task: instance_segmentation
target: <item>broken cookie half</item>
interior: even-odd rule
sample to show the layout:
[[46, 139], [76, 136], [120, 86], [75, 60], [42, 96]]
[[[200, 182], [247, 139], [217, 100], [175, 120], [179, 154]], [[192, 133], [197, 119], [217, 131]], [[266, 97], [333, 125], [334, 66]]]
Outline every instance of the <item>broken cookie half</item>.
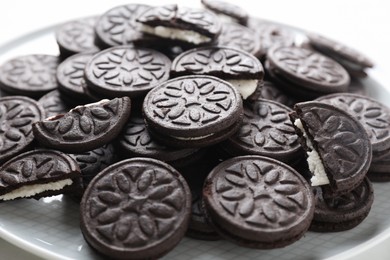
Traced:
[[372, 150], [370, 141], [368, 136], [362, 125], [348, 113], [334, 106], [316, 101], [297, 103], [294, 107], [294, 112], [290, 113], [290, 118], [299, 137], [302, 146], [306, 152], [307, 162], [312, 175], [310, 180], [312, 186], [322, 186], [325, 196], [333, 197], [342, 195], [356, 188], [363, 180], [370, 166], [372, 155]]
[[80, 170], [78, 164], [69, 155], [53, 150], [40, 149], [30, 151], [19, 155], [3, 164], [0, 168], [0, 201], [4, 201], [25, 198], [38, 198], [67, 193], [78, 195], [82, 193], [81, 176]]

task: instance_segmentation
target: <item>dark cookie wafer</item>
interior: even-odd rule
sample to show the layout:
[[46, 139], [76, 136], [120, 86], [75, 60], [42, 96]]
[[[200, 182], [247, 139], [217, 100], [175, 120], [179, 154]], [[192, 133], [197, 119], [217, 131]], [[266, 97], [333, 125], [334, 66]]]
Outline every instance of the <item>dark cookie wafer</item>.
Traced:
[[347, 194], [334, 198], [324, 198], [322, 190], [319, 188], [314, 189], [315, 199], [315, 206], [314, 217], [310, 227], [310, 231], [323, 232], [336, 232], [348, 230], [353, 228], [360, 224], [365, 219], [369, 213], [374, 199], [374, 190], [368, 178], [365, 178], [359, 186]]
[[4, 97], [0, 98], [0, 164], [27, 149], [34, 140], [34, 136], [32, 130], [32, 125], [34, 122], [42, 120], [45, 116], [45, 112], [42, 106], [34, 100], [26, 97], [18, 96], [11, 96], [9, 97]]
[[161, 84], [149, 92], [145, 98], [143, 105], [143, 112], [148, 129], [152, 135], [159, 141], [167, 145], [182, 147], [198, 147], [211, 145], [221, 141], [232, 135], [238, 128], [241, 124], [243, 111], [242, 106], [242, 101], [239, 92], [230, 84], [216, 77], [198, 75], [200, 76], [185, 76], [173, 79]]
[[259, 56], [263, 61], [267, 53], [270, 48], [277, 46], [293, 46], [295, 39], [295, 34], [289, 29], [281, 25], [271, 22], [251, 17], [248, 21], [248, 27], [256, 32], [258, 38], [259, 38], [261, 50]]
[[275, 76], [280, 77], [285, 81], [293, 83], [296, 88], [300, 87], [307, 91], [313, 92], [313, 95], [321, 95], [347, 91], [350, 82], [350, 78], [346, 70], [339, 64], [333, 60], [321, 54], [308, 49], [297, 47], [287, 47], [283, 46], [270, 49], [267, 55], [270, 67]]
[[137, 41], [143, 40], [144, 38], [143, 34], [138, 30], [138, 26], [135, 20], [138, 15], [143, 12], [149, 8], [149, 6], [141, 4], [128, 4], [114, 7], [101, 15], [98, 20], [96, 24], [95, 29], [96, 37], [95, 42], [99, 47], [103, 49], [115, 46], [123, 45], [127, 45]]
[[83, 52], [99, 51], [99, 48], [95, 44], [95, 25], [97, 21], [98, 17], [96, 15], [91, 17], [86, 17], [70, 21], [63, 24], [57, 29], [55, 33], [57, 43], [59, 47], [60, 53], [62, 58], [66, 58], [72, 55]]
[[61, 94], [58, 90], [54, 90], [50, 92], [41, 97], [38, 101], [38, 102], [43, 108], [45, 112], [45, 117], [42, 118], [42, 119], [51, 117], [56, 116], [60, 114], [64, 114], [68, 112], [72, 107], [63, 99]]
[[69, 154], [77, 163], [81, 171], [82, 180], [85, 188], [93, 178], [102, 170], [115, 162], [116, 158], [115, 150], [113, 145], [109, 143], [93, 150], [82, 153]]
[[184, 149], [176, 148], [164, 145], [156, 141], [149, 133], [146, 127], [145, 122], [141, 114], [136, 113], [132, 113], [127, 123], [124, 127], [122, 132], [117, 139], [121, 157], [125, 158], [138, 157], [148, 157], [160, 160], [166, 162], [175, 167], [182, 166], [189, 163], [198, 157], [196, 154], [199, 149]]
[[68, 113], [34, 123], [33, 128], [34, 136], [41, 145], [52, 148], [71, 153], [78, 153], [92, 150], [102, 146], [112, 141], [120, 132], [128, 119], [130, 112], [130, 99], [126, 97], [109, 100], [103, 100], [99, 102], [77, 107], [69, 111]]
[[60, 63], [57, 69], [57, 73], [56, 75], [58, 83], [58, 89], [63, 93], [68, 96], [74, 98], [72, 99], [84, 100], [84, 101], [89, 99], [85, 92], [83, 87], [84, 81], [84, 73], [86, 65], [91, 59], [95, 52], [84, 52], [77, 54], [73, 55]]
[[261, 43], [255, 31], [247, 27], [240, 25], [236, 23], [226, 23], [228, 22], [222, 24], [222, 30], [219, 36], [216, 44], [222, 46], [227, 46], [231, 47], [248, 52], [257, 57], [260, 57], [261, 49]]
[[262, 99], [258, 99], [255, 101], [247, 102], [244, 106], [244, 119], [241, 128], [231, 137], [220, 144], [221, 148], [233, 156], [246, 155], [258, 155], [267, 156], [285, 162], [296, 162], [303, 154], [298, 139], [293, 126], [289, 118], [289, 113], [293, 110], [283, 105], [273, 101]]
[[4, 201], [28, 197], [33, 197], [38, 198], [44, 196], [55, 195], [65, 193], [71, 191], [75, 194], [81, 194], [80, 177], [80, 170], [76, 162], [69, 156], [58, 151], [41, 149], [30, 151], [17, 156], [3, 164], [0, 169], [0, 200]]
[[81, 229], [84, 237], [91, 246], [104, 255], [118, 259], [155, 259], [165, 254], [178, 244], [187, 229], [191, 208], [191, 194], [185, 180], [174, 168], [158, 160], [142, 158], [134, 158], [119, 162], [105, 169], [95, 177], [87, 188], [83, 196], [80, 207]]
[[106, 97], [116, 97], [127, 96], [139, 98], [144, 96], [147, 92], [158, 84], [166, 81], [169, 77], [169, 72], [171, 64], [170, 60], [163, 54], [157, 51], [151, 49], [126, 46], [118, 46], [107, 49], [96, 54], [87, 64], [85, 68], [85, 79], [88, 87], [94, 92]]
[[243, 156], [233, 158], [223, 162], [214, 168], [207, 178], [203, 190], [203, 200], [208, 219], [221, 236], [242, 246], [263, 249], [277, 248], [286, 246], [300, 239], [308, 229], [313, 216], [314, 208], [314, 199], [309, 185], [302, 176], [292, 168], [281, 162], [267, 157], [257, 156]]
[[246, 10], [232, 3], [218, 0], [201, 0], [201, 2], [205, 8], [206, 8], [212, 11], [218, 15], [221, 20], [222, 20], [233, 22], [231, 21], [236, 22], [245, 26], [249, 17], [249, 16]]
[[39, 97], [48, 92], [57, 88], [56, 73], [57, 67], [59, 63], [59, 58], [53, 55], [39, 54], [33, 54], [29, 55], [21, 56], [5, 61], [0, 68], [0, 88], [9, 93], [17, 95], [23, 95], [31, 97]]
[[172, 63], [171, 72], [171, 76], [178, 76], [195, 74], [215, 76], [229, 82], [239, 90], [244, 100], [245, 99], [252, 99], [256, 98], [262, 85], [264, 75], [264, 71], [262, 65], [258, 59], [249, 53], [235, 48], [224, 46], [210, 46], [208, 47], [204, 47], [194, 48], [184, 52], [174, 59]]
[[221, 30], [221, 24], [217, 16], [213, 13], [207, 10], [185, 7], [174, 4], [152, 7], [138, 16], [137, 21], [143, 25], [139, 29], [148, 34], [170, 41], [176, 41], [179, 43], [183, 43], [186, 45], [198, 45], [211, 43], [217, 38]]
[[370, 181], [377, 182], [385, 182], [390, 181], [390, 149], [388, 149], [383, 151], [377, 152], [373, 152], [373, 156], [371, 164], [367, 175], [370, 180]]
[[361, 123], [366, 130], [368, 135], [369, 135], [372, 146], [373, 152], [379, 152], [390, 148], [390, 108], [376, 100], [366, 96], [355, 94], [341, 93], [339, 94], [327, 95], [317, 99], [318, 101], [334, 105], [348, 112]]
[[349, 192], [359, 186], [363, 180], [370, 166], [372, 155], [372, 149], [370, 140], [363, 126], [351, 115], [346, 111], [332, 105], [316, 101], [297, 103], [294, 107], [295, 112], [290, 114], [292, 121], [301, 140], [302, 146], [306, 151], [309, 168], [313, 175], [311, 182], [313, 186], [322, 186], [326, 191], [325, 196], [336, 197]]
[[297, 103], [297, 100], [293, 97], [284, 92], [282, 89], [275, 84], [270, 81], [266, 80], [264, 80], [262, 88], [261, 86], [261, 91], [260, 98], [271, 100], [278, 102], [292, 108], [295, 103]]

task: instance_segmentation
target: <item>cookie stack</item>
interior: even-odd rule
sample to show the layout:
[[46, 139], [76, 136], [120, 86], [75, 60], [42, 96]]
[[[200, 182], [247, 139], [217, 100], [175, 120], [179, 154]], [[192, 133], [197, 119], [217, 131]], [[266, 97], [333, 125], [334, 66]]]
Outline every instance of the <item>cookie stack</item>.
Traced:
[[[0, 100], [0, 201], [27, 198], [39, 198], [60, 194], [71, 195], [80, 205], [80, 223], [82, 234], [90, 246], [102, 255], [120, 259], [145, 259], [161, 257], [174, 248], [184, 235], [203, 240], [225, 239], [244, 247], [270, 249], [288, 246], [303, 237], [307, 231], [334, 232], [354, 228], [368, 216], [373, 200], [373, 188], [370, 181], [389, 181], [390, 109], [383, 104], [364, 95], [364, 90], [352, 84], [374, 64], [358, 52], [325, 37], [249, 16], [243, 9], [220, 1], [203, 0], [203, 8], [197, 9], [179, 5], [151, 6], [136, 4], [117, 6], [98, 16], [81, 18], [59, 26], [55, 35], [60, 55], [34, 54], [13, 58], [0, 66], [0, 86], [2, 93]], [[296, 41], [297, 36], [306, 39], [304, 43]]]

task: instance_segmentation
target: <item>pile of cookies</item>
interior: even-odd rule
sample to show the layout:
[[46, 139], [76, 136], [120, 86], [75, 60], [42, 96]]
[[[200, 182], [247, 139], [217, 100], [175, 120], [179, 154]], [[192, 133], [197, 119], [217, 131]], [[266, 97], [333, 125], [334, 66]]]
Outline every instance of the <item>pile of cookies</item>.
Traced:
[[203, 9], [196, 9], [174, 4], [162, 6], [135, 4], [116, 6], [100, 15], [67, 22], [57, 28], [56, 37], [60, 55], [32, 54], [8, 60], [0, 68], [0, 201], [28, 198], [39, 198], [61, 194], [72, 196], [80, 205], [81, 232], [89, 245], [103, 255], [119, 259], [145, 259], [161, 257], [174, 248], [185, 235], [196, 239], [211, 240], [225, 239], [244, 247], [267, 249], [284, 247], [300, 239], [307, 231], [334, 232], [354, 228], [368, 216], [374, 198], [371, 181], [389, 181], [390, 152], [390, 108], [367, 96], [358, 82], [374, 64], [369, 59], [351, 48], [320, 35], [252, 17], [240, 7], [216, 0], [202, 0]]

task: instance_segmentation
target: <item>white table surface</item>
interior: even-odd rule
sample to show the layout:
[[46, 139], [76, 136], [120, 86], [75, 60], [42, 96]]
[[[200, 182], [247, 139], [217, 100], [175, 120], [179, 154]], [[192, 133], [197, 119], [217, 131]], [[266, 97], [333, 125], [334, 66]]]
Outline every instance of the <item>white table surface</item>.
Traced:
[[[338, 40], [361, 51], [371, 58], [377, 65], [376, 71], [389, 76], [380, 80], [382, 84], [390, 89], [390, 18], [388, 1], [380, 0], [347, 0], [341, 1], [337, 0], [317, 1], [303, 0], [237, 1], [230, 1], [242, 6], [255, 16], [288, 24], [298, 27], [318, 32]], [[121, 0], [76, 0], [59, 0], [55, 1], [43, 0], [12, 0], [0, 2], [0, 47], [8, 42], [25, 34], [44, 27], [76, 18], [89, 15], [100, 14], [114, 6], [131, 3], [132, 0], [125, 1]], [[359, 255], [352, 259], [390, 259], [390, 240], [385, 240], [377, 245], [367, 248], [361, 248]], [[0, 259], [40, 259], [1, 239], [0, 238]], [[157, 4], [172, 3], [176, 1], [159, 0], [161, 1], [150, 0], [148, 1], [132, 1], [134, 2], [157, 5]], [[199, 5], [200, 1], [192, 0], [178, 0], [177, 2], [183, 5]]]

